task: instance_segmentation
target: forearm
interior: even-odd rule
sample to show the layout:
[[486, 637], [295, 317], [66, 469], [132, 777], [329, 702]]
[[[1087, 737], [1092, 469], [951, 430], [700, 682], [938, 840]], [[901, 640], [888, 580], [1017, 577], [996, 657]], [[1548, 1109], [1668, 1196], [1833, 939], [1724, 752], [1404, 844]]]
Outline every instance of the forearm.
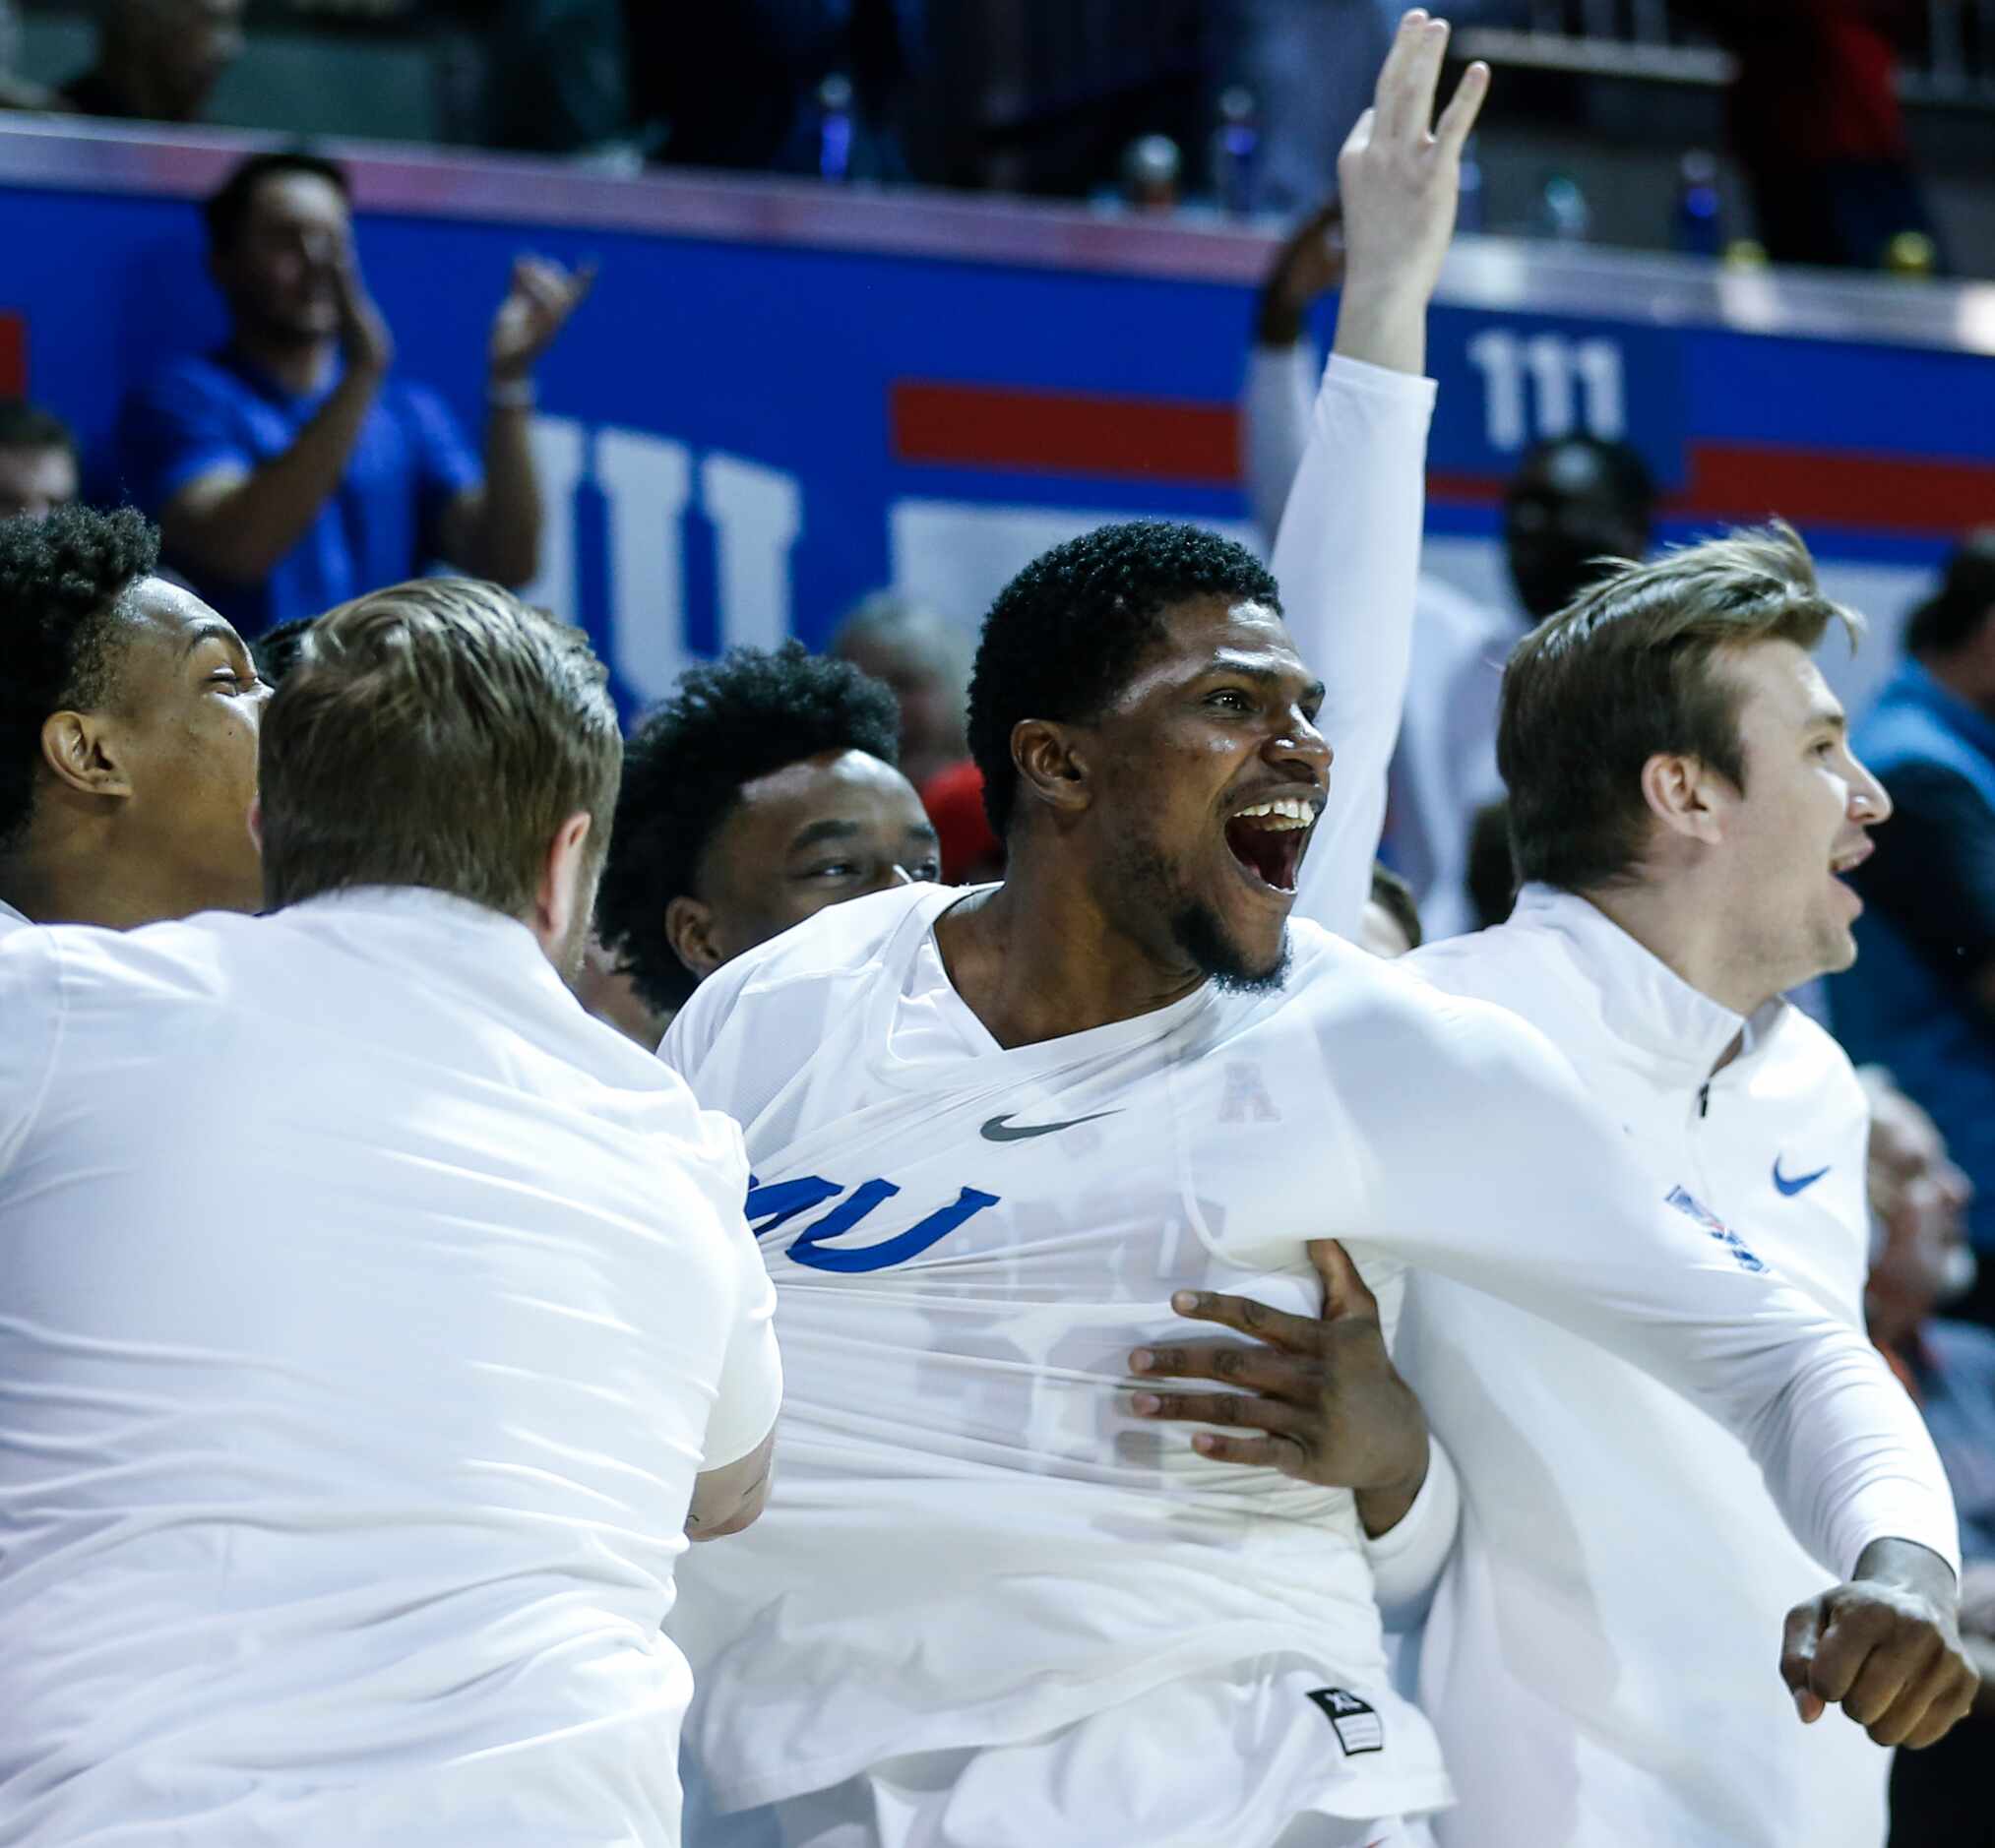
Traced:
[[1387, 776], [1408, 684], [1424, 508], [1424, 467], [1435, 392], [1432, 383], [1340, 354], [1332, 358], [1312, 414], [1309, 441], [1278, 536], [1274, 566], [1296, 649], [1327, 689], [1318, 724], [1336, 752], [1330, 799], [1302, 867], [1296, 913], [1342, 935], [1355, 933], [1367, 894], [1386, 807]]
[[349, 370], [286, 451], [255, 468], [221, 492], [197, 504], [169, 507], [161, 523], [169, 546], [196, 566], [224, 579], [245, 583], [260, 581], [302, 539], [340, 485], [379, 388], [378, 377]]
[[1354, 274], [1346, 284], [1340, 301], [1333, 352], [1389, 370], [1422, 376], [1426, 369], [1426, 337], [1428, 294], [1423, 278], [1389, 277], [1375, 282]]
[[469, 555], [452, 562], [500, 584], [517, 586], [532, 581], [538, 570], [542, 509], [530, 439], [530, 405], [494, 404], [489, 411], [484, 440], [484, 483], [466, 548]]

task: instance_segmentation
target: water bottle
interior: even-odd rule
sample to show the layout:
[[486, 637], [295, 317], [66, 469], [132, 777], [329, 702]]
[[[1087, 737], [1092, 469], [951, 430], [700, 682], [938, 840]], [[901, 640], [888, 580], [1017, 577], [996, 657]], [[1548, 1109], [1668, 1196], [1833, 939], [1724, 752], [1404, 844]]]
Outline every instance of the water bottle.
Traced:
[[1254, 211], [1262, 140], [1254, 93], [1243, 86], [1230, 86], [1217, 98], [1218, 125], [1215, 133], [1213, 149], [1213, 187], [1221, 210], [1231, 216], [1246, 217]]
[[1561, 242], [1584, 242], [1590, 234], [1591, 217], [1590, 205], [1577, 180], [1568, 173], [1553, 173], [1546, 178], [1540, 198], [1537, 220], [1540, 235]]
[[853, 91], [850, 81], [843, 74], [833, 73], [823, 80], [816, 92], [819, 115], [818, 170], [823, 181], [841, 184], [849, 177], [853, 137]]
[[1131, 143], [1125, 153], [1122, 167], [1125, 201], [1137, 211], [1169, 212], [1176, 206], [1182, 161], [1178, 146], [1170, 137], [1160, 134], [1148, 134]]
[[1717, 185], [1718, 167], [1715, 157], [1704, 150], [1691, 150], [1681, 159], [1675, 211], [1675, 243], [1681, 254], [1703, 258], [1717, 258], [1724, 250], [1722, 208]]

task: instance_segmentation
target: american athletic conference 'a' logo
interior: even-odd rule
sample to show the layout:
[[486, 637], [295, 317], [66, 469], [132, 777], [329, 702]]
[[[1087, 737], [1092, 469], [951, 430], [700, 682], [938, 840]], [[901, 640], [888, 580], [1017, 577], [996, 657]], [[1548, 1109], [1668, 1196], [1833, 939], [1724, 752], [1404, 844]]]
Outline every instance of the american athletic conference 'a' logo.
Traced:
[[752, 1176], [744, 1209], [756, 1237], [762, 1239], [806, 1212], [837, 1200], [832, 1209], [803, 1228], [786, 1249], [786, 1256], [801, 1265], [848, 1275], [879, 1270], [912, 1261], [983, 1209], [999, 1204], [999, 1197], [965, 1186], [954, 1202], [933, 1211], [904, 1231], [869, 1246], [838, 1247], [829, 1243], [855, 1228], [882, 1203], [900, 1195], [901, 1188], [883, 1179], [871, 1179], [847, 1191], [845, 1184], [811, 1175], [765, 1185]]

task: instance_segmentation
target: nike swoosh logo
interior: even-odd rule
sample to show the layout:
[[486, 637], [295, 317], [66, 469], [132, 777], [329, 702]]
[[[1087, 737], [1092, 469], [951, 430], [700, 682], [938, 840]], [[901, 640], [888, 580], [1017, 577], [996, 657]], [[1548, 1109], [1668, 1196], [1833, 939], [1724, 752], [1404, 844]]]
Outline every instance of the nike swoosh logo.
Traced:
[[1011, 1112], [994, 1117], [982, 1124], [980, 1132], [983, 1139], [996, 1142], [1005, 1142], [1034, 1138], [1051, 1134], [1111, 1115], [1120, 1114], [1120, 1110], [1111, 1110], [1061, 1122], [1031, 1126], [1011, 1126]]
[[1789, 1179], [1781, 1174], [1779, 1158], [1776, 1158], [1773, 1171], [1773, 1181], [1778, 1193], [1784, 1197], [1792, 1197], [1798, 1195], [1825, 1176], [1830, 1170], [1828, 1166], [1800, 1176]]

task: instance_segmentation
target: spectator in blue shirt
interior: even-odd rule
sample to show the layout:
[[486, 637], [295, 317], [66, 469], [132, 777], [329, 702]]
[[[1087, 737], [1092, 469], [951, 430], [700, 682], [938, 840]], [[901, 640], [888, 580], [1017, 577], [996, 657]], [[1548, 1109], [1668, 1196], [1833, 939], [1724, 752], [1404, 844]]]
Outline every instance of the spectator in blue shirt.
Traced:
[[1968, 1308], [1980, 1320], [1995, 1320], [1995, 530], [1972, 537], [1955, 553], [1938, 593], [1913, 613], [1907, 633], [1907, 658], [1856, 734], [1856, 748], [1891, 794], [1897, 815], [1853, 882], [1869, 909], [1855, 928], [1862, 957], [1853, 972], [1831, 981], [1834, 1026], [1855, 1060], [1883, 1064], [1931, 1116], [1977, 1191], [1968, 1232], [1981, 1258], [1983, 1282]]
[[1952, 1487], [1960, 1517], [1963, 1568], [1959, 1619], [1964, 1644], [1983, 1680], [1970, 1717], [1934, 1748], [1899, 1754], [1892, 1788], [1892, 1848], [1990, 1848], [1995, 1842], [1995, 1804], [1989, 1803], [1987, 1762], [1995, 1744], [1995, 1330], [1935, 1316], [1935, 1309], [1958, 1299], [1976, 1273], [1974, 1258], [1963, 1235], [1963, 1215], [1973, 1192], [1928, 1116], [1875, 1067], [1861, 1074], [1873, 1106], [1867, 1180], [1878, 1243], [1865, 1296], [1870, 1334], [1920, 1406]]
[[219, 351], [175, 362], [127, 401], [122, 432], [127, 487], [161, 524], [165, 555], [243, 635], [317, 613], [440, 562], [514, 586], [535, 576], [542, 510], [529, 435], [533, 367], [587, 291], [592, 275], [523, 258], [493, 324], [489, 349], [488, 411], [482, 467], [435, 392], [390, 375], [394, 342], [364, 284], [353, 254], [348, 181], [338, 165], [301, 152], [257, 155], [240, 164], [207, 206], [211, 270], [231, 311], [231, 338]]

